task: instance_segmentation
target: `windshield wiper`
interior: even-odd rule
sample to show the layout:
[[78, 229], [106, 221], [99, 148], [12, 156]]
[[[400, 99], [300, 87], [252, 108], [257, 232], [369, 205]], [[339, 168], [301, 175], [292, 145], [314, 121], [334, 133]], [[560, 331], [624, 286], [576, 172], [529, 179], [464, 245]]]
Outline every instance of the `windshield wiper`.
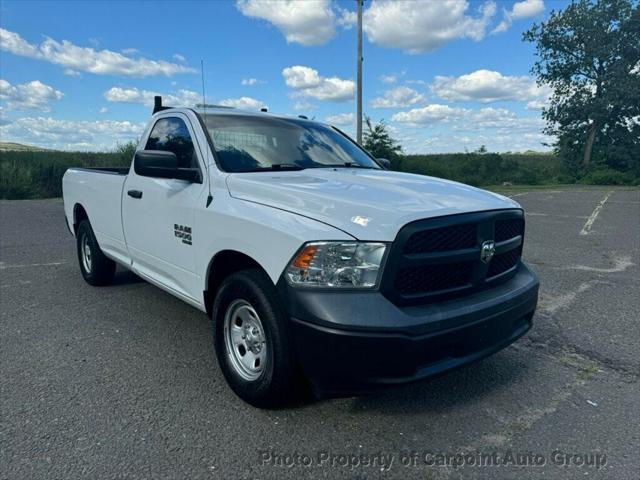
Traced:
[[269, 166], [246, 170], [242, 170], [242, 172], [251, 172], [272, 171], [296, 171], [303, 170], [306, 168], [296, 164], [284, 163], [278, 164], [273, 164]]
[[374, 169], [375, 167], [366, 166], [355, 162], [344, 162], [346, 163], [338, 164], [332, 164], [320, 165], [313, 168], [353, 168], [370, 169]]
[[304, 169], [305, 168], [301, 166], [296, 164], [286, 163], [281, 163], [279, 164], [272, 164], [269, 168], [273, 170], [291, 169], [300, 170]]

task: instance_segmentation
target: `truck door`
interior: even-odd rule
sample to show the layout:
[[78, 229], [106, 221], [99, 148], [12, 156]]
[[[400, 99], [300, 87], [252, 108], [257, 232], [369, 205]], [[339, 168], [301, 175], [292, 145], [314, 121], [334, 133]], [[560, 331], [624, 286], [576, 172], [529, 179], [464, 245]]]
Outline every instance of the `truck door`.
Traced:
[[[156, 178], [140, 175], [132, 168], [124, 186], [122, 205], [123, 224], [127, 246], [131, 257], [133, 270], [142, 276], [160, 283], [174, 292], [195, 299], [197, 287], [194, 249], [192, 245], [194, 234], [194, 207], [205, 192], [206, 184], [176, 179]], [[178, 167], [198, 168], [203, 172], [201, 157], [192, 126], [187, 116], [179, 113], [169, 113], [158, 119], [152, 128], [144, 150], [160, 150], [173, 152], [178, 157]]]

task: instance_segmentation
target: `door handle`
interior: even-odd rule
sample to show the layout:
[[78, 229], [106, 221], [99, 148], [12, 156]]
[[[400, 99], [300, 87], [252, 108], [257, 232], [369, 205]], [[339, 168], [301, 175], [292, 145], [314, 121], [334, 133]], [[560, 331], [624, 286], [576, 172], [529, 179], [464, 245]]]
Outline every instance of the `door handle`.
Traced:
[[138, 190], [129, 190], [127, 193], [130, 197], [138, 199], [142, 198], [143, 192]]

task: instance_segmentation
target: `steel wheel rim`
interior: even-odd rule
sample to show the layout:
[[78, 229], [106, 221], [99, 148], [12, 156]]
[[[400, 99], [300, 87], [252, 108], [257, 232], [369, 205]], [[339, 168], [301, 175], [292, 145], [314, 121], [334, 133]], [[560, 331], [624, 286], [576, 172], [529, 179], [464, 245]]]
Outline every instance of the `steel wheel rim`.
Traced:
[[91, 248], [89, 242], [88, 235], [84, 234], [81, 241], [81, 251], [82, 263], [84, 268], [87, 273], [90, 273], [92, 268], [92, 261]]
[[264, 369], [267, 357], [267, 345], [263, 326], [257, 313], [250, 303], [241, 299], [231, 302], [226, 311], [224, 321], [224, 336], [227, 355], [231, 365], [236, 373], [247, 381], [253, 381], [260, 377]]

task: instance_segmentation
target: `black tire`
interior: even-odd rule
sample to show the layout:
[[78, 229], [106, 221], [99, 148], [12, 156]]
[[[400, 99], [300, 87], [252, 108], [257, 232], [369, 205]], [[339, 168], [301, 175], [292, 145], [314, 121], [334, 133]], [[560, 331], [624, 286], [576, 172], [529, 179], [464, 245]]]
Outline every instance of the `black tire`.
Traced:
[[[222, 372], [231, 388], [238, 396], [250, 404], [262, 408], [279, 408], [290, 405], [298, 401], [302, 393], [302, 383], [288, 331], [286, 317], [276, 290], [268, 276], [261, 269], [249, 269], [234, 273], [224, 280], [217, 293], [212, 310], [212, 318], [216, 353]], [[249, 304], [257, 315], [261, 324], [266, 352], [261, 371], [257, 378], [249, 379], [243, 377], [234, 364], [233, 354], [225, 338], [225, 316], [239, 303]]]
[[[106, 285], [112, 282], [116, 269], [116, 265], [114, 261], [106, 257], [99, 246], [89, 221], [84, 219], [78, 227], [76, 233], [77, 253], [80, 269], [83, 277], [88, 284], [95, 286], [101, 286]], [[89, 257], [88, 261], [84, 259], [84, 248], [88, 249]]]

